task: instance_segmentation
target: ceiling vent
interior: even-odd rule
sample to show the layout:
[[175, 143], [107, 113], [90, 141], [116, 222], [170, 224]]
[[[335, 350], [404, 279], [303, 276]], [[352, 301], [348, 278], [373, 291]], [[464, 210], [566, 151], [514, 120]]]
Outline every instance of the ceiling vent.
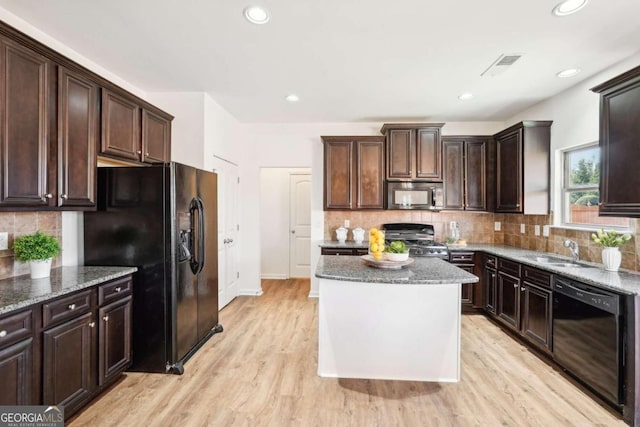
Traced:
[[521, 58], [522, 54], [516, 54], [501, 54], [485, 71], [481, 73], [481, 76], [487, 76], [494, 77], [500, 75], [516, 62], [517, 60]]

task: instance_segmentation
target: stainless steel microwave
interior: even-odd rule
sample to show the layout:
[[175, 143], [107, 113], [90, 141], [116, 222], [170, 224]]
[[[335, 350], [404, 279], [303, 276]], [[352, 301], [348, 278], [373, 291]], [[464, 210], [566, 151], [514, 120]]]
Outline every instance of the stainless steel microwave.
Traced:
[[430, 182], [387, 182], [387, 209], [406, 209], [429, 210], [439, 210], [443, 209], [443, 184]]

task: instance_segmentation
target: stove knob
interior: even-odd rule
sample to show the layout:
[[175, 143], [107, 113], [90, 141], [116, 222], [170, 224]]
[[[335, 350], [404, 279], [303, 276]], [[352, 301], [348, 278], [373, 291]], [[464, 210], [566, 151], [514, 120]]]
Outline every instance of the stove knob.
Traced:
[[432, 253], [433, 255], [434, 251], [433, 249], [429, 249], [428, 251], [431, 255]]

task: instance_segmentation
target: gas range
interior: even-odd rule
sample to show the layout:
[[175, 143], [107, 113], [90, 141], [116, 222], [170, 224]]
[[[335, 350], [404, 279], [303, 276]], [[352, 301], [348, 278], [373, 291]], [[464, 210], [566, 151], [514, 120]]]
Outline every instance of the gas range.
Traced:
[[385, 243], [388, 244], [392, 241], [404, 241], [408, 248], [410, 256], [415, 257], [437, 257], [445, 259], [448, 258], [448, 250], [445, 244], [435, 242], [434, 238], [435, 234], [433, 225], [428, 224], [408, 223], [389, 223], [382, 226], [385, 233]]

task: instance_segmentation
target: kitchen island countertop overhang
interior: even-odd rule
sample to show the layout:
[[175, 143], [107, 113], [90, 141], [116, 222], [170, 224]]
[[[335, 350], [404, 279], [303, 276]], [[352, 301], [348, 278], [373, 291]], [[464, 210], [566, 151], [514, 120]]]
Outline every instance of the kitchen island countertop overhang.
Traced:
[[370, 267], [357, 257], [321, 256], [315, 274], [319, 278], [318, 375], [324, 377], [451, 382], [460, 381], [460, 352], [461, 284], [479, 282], [477, 277], [438, 258], [417, 258], [413, 264], [399, 270], [383, 270]]

